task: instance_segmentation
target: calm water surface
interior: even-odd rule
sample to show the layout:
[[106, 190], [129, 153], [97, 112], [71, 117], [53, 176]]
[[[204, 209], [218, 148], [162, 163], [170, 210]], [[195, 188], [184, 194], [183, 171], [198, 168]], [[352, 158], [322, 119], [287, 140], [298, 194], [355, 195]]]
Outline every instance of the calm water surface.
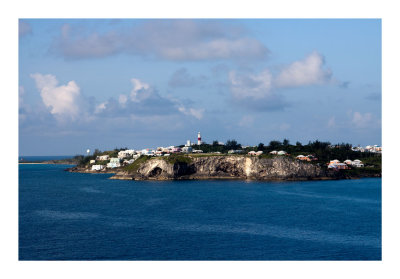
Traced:
[[376, 178], [353, 180], [297, 182], [191, 181], [179, 181], [161, 182], [108, 180], [109, 174], [89, 174], [69, 173], [62, 170], [68, 166], [56, 165], [19, 165], [19, 260], [381, 260], [381, 180]]

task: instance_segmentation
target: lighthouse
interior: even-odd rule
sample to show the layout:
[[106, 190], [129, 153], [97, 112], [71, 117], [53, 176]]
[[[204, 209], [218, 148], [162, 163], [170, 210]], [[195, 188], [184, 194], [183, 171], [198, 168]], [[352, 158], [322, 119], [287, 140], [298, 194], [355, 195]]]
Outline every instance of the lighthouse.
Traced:
[[198, 134], [198, 143], [196, 144], [201, 145], [202, 141], [201, 143], [201, 136], [199, 131]]

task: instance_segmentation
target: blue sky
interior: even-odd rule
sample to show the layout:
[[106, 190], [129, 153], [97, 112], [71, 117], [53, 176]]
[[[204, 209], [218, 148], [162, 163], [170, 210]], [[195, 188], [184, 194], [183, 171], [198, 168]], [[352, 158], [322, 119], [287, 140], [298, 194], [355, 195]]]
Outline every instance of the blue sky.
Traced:
[[301, 20], [297, 19], [181, 20], [70, 19], [21, 19], [19, 25], [19, 155], [53, 155], [82, 154], [87, 148], [103, 150], [126, 146], [135, 149], [185, 143], [187, 139], [194, 140], [200, 130], [205, 141], [236, 139], [243, 144], [250, 145], [287, 138], [293, 143], [318, 139], [334, 143], [348, 142], [354, 145], [381, 144], [381, 21], [376, 19], [323, 19]]

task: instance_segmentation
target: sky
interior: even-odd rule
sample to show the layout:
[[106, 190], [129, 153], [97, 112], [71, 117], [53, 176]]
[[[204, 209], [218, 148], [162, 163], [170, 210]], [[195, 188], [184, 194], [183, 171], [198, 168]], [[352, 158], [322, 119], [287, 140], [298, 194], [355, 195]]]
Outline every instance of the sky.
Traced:
[[291, 143], [319, 140], [334, 143], [344, 142], [362, 146], [381, 143], [381, 21], [377, 19], [180, 19], [19, 19], [19, 152], [20, 156], [41, 155], [68, 155], [83, 154], [88, 149], [109, 150], [120, 146], [136, 149], [185, 144], [187, 140], [195, 141], [199, 130], [205, 142], [235, 140], [245, 145], [267, 144], [272, 140], [289, 139]]

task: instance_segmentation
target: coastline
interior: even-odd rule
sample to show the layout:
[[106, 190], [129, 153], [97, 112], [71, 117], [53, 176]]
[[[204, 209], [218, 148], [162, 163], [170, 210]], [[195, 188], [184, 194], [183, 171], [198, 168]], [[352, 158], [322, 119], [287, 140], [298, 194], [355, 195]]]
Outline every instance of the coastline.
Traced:
[[82, 166], [77, 166], [65, 169], [65, 171], [72, 172], [96, 174], [115, 174], [107, 179], [116, 180], [136, 180], [141, 181], [145, 180], [154, 181], [193, 180], [238, 180], [261, 181], [312, 181], [348, 179], [355, 179], [373, 177], [381, 177], [381, 173], [372, 173], [367, 170], [360, 170], [356, 172], [351, 172], [340, 170], [329, 170], [318, 165], [299, 161], [288, 158], [278, 157], [265, 159], [240, 156], [206, 156], [202, 157], [193, 157], [178, 161], [169, 161], [163, 158], [154, 158], [138, 161], [136, 165], [110, 169], [106, 168], [102, 170], [91, 170], [90, 165]]

